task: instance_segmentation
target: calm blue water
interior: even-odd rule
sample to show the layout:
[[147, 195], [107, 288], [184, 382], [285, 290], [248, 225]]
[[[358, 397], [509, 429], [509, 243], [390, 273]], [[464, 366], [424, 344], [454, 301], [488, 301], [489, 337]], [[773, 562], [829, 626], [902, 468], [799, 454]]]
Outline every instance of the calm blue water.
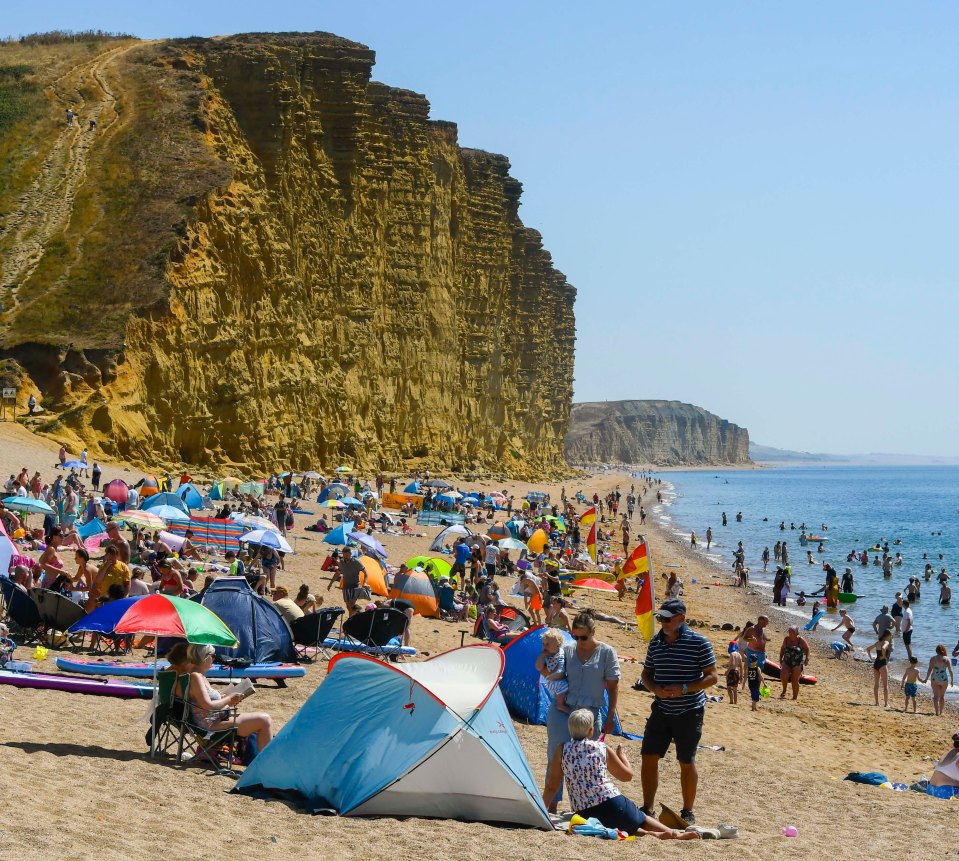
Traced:
[[[718, 472], [675, 472], [663, 476], [673, 487], [664, 496], [665, 504], [651, 508], [651, 513], [685, 540], [695, 530], [704, 553], [706, 527], [712, 526], [714, 540], [709, 556], [729, 570], [737, 541], [743, 541], [753, 584], [771, 587], [776, 565], [771, 557], [768, 574], [762, 574], [761, 553], [767, 545], [771, 552], [776, 541], [787, 540], [793, 575], [789, 609], [809, 617], [812, 603], [801, 609], [791, 600], [801, 589], [808, 593], [819, 589], [825, 580], [821, 562], [828, 561], [842, 577], [849, 550], [861, 551], [887, 538], [892, 556], [901, 551], [905, 563], [885, 579], [879, 566], [851, 564], [859, 600], [848, 608], [859, 629], [853, 640], [862, 648], [874, 642], [871, 625], [882, 604], [892, 605], [896, 591], [905, 592], [909, 576], [920, 576], [923, 596], [913, 604], [915, 627], [913, 650], [923, 667], [940, 641], [952, 650], [959, 632], [959, 467], [788, 467], [758, 470]], [[939, 586], [935, 577], [942, 565], [950, 575], [954, 593], [950, 607], [938, 606]], [[829, 538], [821, 555], [815, 543], [801, 548], [798, 528], [804, 521], [811, 534], [825, 534]], [[936, 567], [931, 582], [922, 579], [926, 560]], [[905, 650], [897, 638], [893, 658], [904, 660]], [[819, 633], [838, 615], [831, 612], [820, 622]], [[814, 566], [806, 562], [806, 550], [813, 550]], [[721, 512], [727, 512], [728, 526], [721, 526]], [[741, 510], [744, 522], [736, 523], [735, 516]], [[787, 529], [783, 533], [778, 526], [784, 519]], [[891, 546], [898, 537], [902, 544]]]

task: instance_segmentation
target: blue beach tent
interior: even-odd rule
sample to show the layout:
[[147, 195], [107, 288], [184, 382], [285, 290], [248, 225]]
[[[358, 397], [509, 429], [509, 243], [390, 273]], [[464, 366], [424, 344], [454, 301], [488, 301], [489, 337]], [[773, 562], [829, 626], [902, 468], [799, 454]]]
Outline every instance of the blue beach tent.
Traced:
[[273, 602], [257, 595], [243, 577], [222, 577], [217, 579], [203, 592], [200, 603], [217, 615], [234, 633], [239, 644], [235, 649], [216, 647], [218, 657], [249, 659], [256, 663], [285, 662], [296, 662], [296, 653], [290, 628]]
[[[511, 714], [518, 719], [534, 725], [546, 725], [547, 713], [553, 697], [544, 684], [541, 676], [535, 665], [536, 659], [542, 651], [542, 635], [548, 628], [544, 626], [534, 626], [509, 642], [503, 649], [505, 664], [500, 686], [506, 704]], [[617, 716], [614, 725], [614, 735], [624, 735]], [[575, 640], [567, 633], [563, 631], [565, 643], [572, 644]], [[601, 721], [605, 720], [607, 709], [605, 705], [600, 711]]]
[[334, 528], [323, 538], [323, 542], [336, 545], [343, 545], [353, 542], [349, 534], [353, 531], [354, 525], [352, 521], [344, 521], [341, 525]]
[[194, 485], [187, 483], [179, 486], [175, 492], [178, 497], [186, 504], [189, 509], [203, 509], [203, 500], [202, 495]]
[[410, 494], [421, 494], [421, 484], [417, 481], [413, 481], [404, 489], [403, 493]]
[[236, 784], [234, 791], [296, 798], [308, 810], [360, 816], [413, 816], [516, 824], [548, 830], [552, 829], [534, 778], [513, 727], [498, 686], [503, 666], [502, 650], [487, 646], [466, 646], [417, 663], [387, 664], [364, 655], [344, 654], [332, 659], [327, 677], [270, 744], [253, 761]]
[[189, 515], [189, 510], [186, 502], [180, 498], [177, 494], [169, 492], [161, 492], [153, 495], [141, 500], [140, 507], [143, 510], [148, 510], [163, 505], [168, 505], [179, 510], [184, 514]]

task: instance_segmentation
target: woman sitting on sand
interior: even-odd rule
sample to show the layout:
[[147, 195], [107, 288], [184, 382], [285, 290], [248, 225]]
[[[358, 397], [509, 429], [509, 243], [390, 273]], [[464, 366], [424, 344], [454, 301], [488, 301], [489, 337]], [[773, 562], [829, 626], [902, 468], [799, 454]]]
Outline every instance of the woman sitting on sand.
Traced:
[[559, 596], [551, 596], [548, 607], [545, 610], [545, 622], [547, 626], [559, 628], [567, 631], [571, 631], [571, 619], [566, 608], [565, 600]]
[[934, 786], [944, 786], [959, 787], [959, 732], [952, 736], [953, 747], [936, 762], [930, 784]]
[[188, 693], [193, 721], [207, 731], [215, 732], [235, 727], [241, 738], [255, 735], [258, 750], [262, 750], [273, 738], [272, 717], [263, 711], [232, 716], [228, 708], [238, 705], [244, 697], [236, 693], [223, 696], [211, 686], [206, 677], [214, 661], [215, 648], [208, 645], [189, 645], [186, 658], [192, 666]]
[[571, 739], [555, 749], [549, 768], [547, 781], [543, 793], [544, 804], [550, 808], [564, 778], [573, 810], [585, 819], [596, 817], [606, 828], [615, 828], [630, 835], [651, 836], [661, 839], [700, 839], [700, 834], [671, 829], [641, 811], [633, 801], [624, 796], [613, 782], [612, 778], [627, 782], [632, 780], [633, 772], [625, 750], [621, 744], [611, 749], [603, 741], [593, 740], [595, 718], [592, 710], [584, 708], [573, 711], [568, 717], [568, 726]]

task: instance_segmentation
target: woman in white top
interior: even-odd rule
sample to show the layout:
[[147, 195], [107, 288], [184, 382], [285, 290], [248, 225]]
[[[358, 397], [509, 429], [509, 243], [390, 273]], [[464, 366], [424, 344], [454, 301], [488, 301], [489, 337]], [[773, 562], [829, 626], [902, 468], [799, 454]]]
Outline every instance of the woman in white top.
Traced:
[[622, 744], [610, 749], [603, 741], [592, 739], [595, 719], [592, 709], [581, 708], [569, 715], [568, 723], [571, 739], [555, 750], [543, 795], [544, 804], [550, 806], [564, 776], [572, 810], [586, 819], [595, 818], [607, 828], [615, 828], [628, 834], [650, 835], [660, 839], [700, 839], [697, 832], [684, 832], [669, 828], [650, 816], [645, 815], [636, 804], [621, 793], [612, 778], [627, 782], [632, 780], [633, 772]]

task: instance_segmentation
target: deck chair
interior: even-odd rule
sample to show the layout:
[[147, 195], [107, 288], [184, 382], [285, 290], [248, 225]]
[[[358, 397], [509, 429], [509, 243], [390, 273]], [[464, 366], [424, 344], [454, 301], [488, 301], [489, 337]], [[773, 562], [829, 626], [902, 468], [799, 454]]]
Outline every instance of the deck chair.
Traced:
[[500, 606], [500, 621], [513, 632], [521, 632], [530, 627], [531, 623], [529, 618], [523, 611], [511, 606]]
[[[171, 709], [171, 720], [175, 721], [178, 731], [177, 758], [178, 763], [183, 764], [185, 754], [192, 754], [189, 762], [213, 769], [217, 774], [238, 777], [233, 768], [236, 757], [236, 745], [239, 739], [235, 724], [239, 708], [233, 707], [226, 709], [234, 722], [233, 726], [223, 730], [210, 731], [196, 722], [188, 696], [190, 675], [180, 675], [176, 681]], [[225, 765], [221, 756], [224, 752], [226, 757]]]
[[146, 746], [150, 748], [155, 724], [157, 736], [155, 751], [158, 756], [162, 754], [175, 755], [179, 742], [180, 733], [178, 707], [182, 710], [182, 706], [177, 697], [177, 673], [173, 670], [167, 669], [159, 672], [157, 678], [157, 699], [154, 718], [145, 735]]
[[[328, 660], [331, 656], [329, 649], [325, 648], [323, 644], [339, 619], [344, 613], [346, 609], [339, 607], [323, 608], [316, 612], [308, 614], [294, 621], [291, 627], [294, 644], [299, 660], [304, 661], [315, 660], [318, 655]], [[310, 650], [314, 650], [311, 658]]]
[[13, 633], [22, 640], [22, 644], [26, 645], [42, 641], [44, 630], [43, 622], [38, 608], [32, 597], [7, 578], [0, 578], [0, 593], [3, 597], [5, 608], [5, 618]]
[[401, 639], [407, 628], [409, 620], [405, 613], [393, 608], [379, 608], [373, 611], [361, 611], [344, 621], [341, 628], [340, 650], [350, 651], [350, 643], [357, 643], [369, 648], [363, 650], [385, 659], [389, 657], [384, 648], [395, 638]]
[[[73, 625], [85, 617], [86, 612], [84, 607], [62, 594], [47, 589], [37, 588], [31, 591], [31, 596], [38, 609], [42, 624], [44, 628], [44, 637], [54, 646], [58, 644], [57, 637], [57, 632], [65, 632]], [[63, 639], [74, 647], [83, 642], [84, 634], [75, 634]]]

